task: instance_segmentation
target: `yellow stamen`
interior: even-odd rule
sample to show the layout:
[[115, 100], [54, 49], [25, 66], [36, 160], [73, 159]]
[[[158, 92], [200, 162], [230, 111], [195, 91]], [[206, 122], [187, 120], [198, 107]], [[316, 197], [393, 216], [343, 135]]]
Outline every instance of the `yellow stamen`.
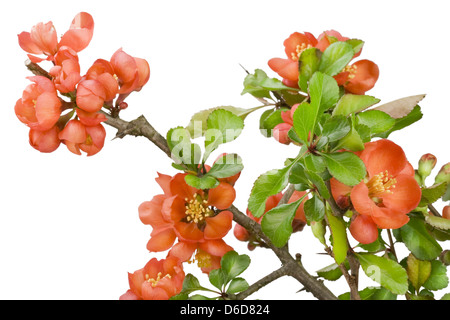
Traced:
[[300, 57], [302, 52], [307, 49], [313, 47], [310, 44], [306, 45], [307, 44], [303, 43], [298, 45], [297, 44], [295, 52], [292, 52], [291, 55], [291, 59], [295, 61], [298, 61]]
[[152, 287], [155, 287], [160, 280], [166, 278], [171, 279], [171, 275], [170, 274], [166, 274], [166, 275], [162, 277], [162, 273], [160, 272], [159, 272], [156, 279], [152, 278], [147, 274], [145, 274], [145, 280], [150, 283], [151, 283]]
[[185, 207], [186, 221], [191, 222], [198, 223], [204, 220], [204, 219], [213, 215], [213, 210], [207, 206], [208, 201], [197, 194], [194, 194], [192, 200], [185, 199]]
[[203, 268], [208, 268], [212, 266], [212, 259], [211, 255], [206, 252], [202, 250], [198, 250], [195, 256], [195, 259], [197, 262], [198, 267]]
[[357, 70], [357, 66], [355, 65], [348, 65], [341, 71], [344, 72], [349, 72], [349, 76], [348, 77], [349, 79], [353, 79], [355, 77]]
[[372, 177], [366, 184], [369, 190], [369, 197], [374, 198], [380, 197], [383, 193], [393, 193], [391, 189], [394, 189], [397, 182], [397, 181], [391, 174], [390, 176], [387, 170], [384, 172], [382, 172]]

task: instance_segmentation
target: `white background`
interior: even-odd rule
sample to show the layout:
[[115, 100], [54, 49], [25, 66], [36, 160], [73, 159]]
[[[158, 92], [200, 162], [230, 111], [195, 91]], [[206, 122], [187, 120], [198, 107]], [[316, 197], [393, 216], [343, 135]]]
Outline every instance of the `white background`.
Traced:
[[[27, 55], [18, 46], [16, 35], [39, 22], [53, 21], [59, 36], [66, 31], [76, 13], [83, 11], [91, 13], [95, 22], [94, 36], [89, 47], [79, 54], [83, 73], [98, 58], [108, 59], [120, 46], [131, 55], [147, 59], [151, 69], [151, 79], [141, 92], [129, 96], [129, 108], [120, 115], [128, 121], [142, 114], [164, 135], [169, 128], [187, 124], [191, 115], [202, 109], [224, 105], [247, 108], [259, 105], [250, 95], [240, 95], [245, 74], [239, 63], [250, 71], [259, 68], [276, 77], [266, 64], [271, 57], [284, 57], [283, 41], [293, 32], [309, 31], [317, 36], [324, 30], [336, 29], [345, 36], [366, 40], [361, 57], [375, 61], [380, 69], [380, 77], [374, 89], [368, 92], [385, 102], [406, 96], [427, 93], [421, 104], [424, 116], [420, 122], [391, 136], [392, 140], [401, 145], [414, 167], [422, 154], [430, 152], [438, 157], [437, 169], [450, 160], [448, 127], [450, 112], [448, 76], [450, 72], [448, 31], [450, 26], [444, 1], [249, 1], [74, 1], [64, 5], [59, 1], [16, 1], [0, 12], [1, 48], [1, 87], [0, 246], [0, 299], [116, 299], [128, 289], [127, 273], [140, 268], [153, 256], [145, 249], [151, 229], [140, 222], [137, 210], [140, 203], [162, 192], [154, 180], [157, 171], [168, 174], [176, 173], [166, 156], [144, 138], [127, 137], [111, 141], [116, 131], [107, 125], [107, 142], [99, 154], [89, 158], [72, 155], [63, 145], [53, 154], [42, 154], [29, 147], [27, 129], [14, 115], [14, 105], [29, 81], [24, 78], [30, 75], [23, 65]], [[264, 171], [281, 167], [285, 158], [296, 154], [296, 147], [281, 145], [260, 135], [258, 131], [259, 111], [247, 117], [245, 130], [238, 140], [222, 147], [216, 152], [237, 152], [243, 157], [245, 169], [236, 185], [237, 193], [236, 205], [244, 211], [253, 181]], [[279, 267], [279, 261], [272, 252], [262, 249], [248, 252], [244, 243], [237, 242], [231, 234], [225, 239], [240, 253], [248, 253], [252, 259], [251, 268], [243, 274], [250, 284]], [[322, 248], [308, 230], [293, 237], [291, 251], [302, 253], [305, 267], [312, 273], [333, 262], [330, 257], [318, 255]], [[296, 293], [302, 285], [288, 278], [283, 278], [250, 297], [257, 299], [313, 299], [309, 293]], [[336, 295], [347, 291], [346, 282], [342, 279], [330, 285]], [[195, 273], [206, 287], [205, 277], [187, 265], [186, 271]]]

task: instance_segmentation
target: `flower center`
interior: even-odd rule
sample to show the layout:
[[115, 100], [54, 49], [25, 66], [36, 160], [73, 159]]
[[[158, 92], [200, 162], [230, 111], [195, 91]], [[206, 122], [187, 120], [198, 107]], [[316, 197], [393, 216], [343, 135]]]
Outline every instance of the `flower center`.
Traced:
[[397, 181], [391, 174], [390, 176], [387, 170], [384, 172], [382, 172], [372, 177], [366, 184], [369, 190], [369, 197], [373, 198], [377, 198], [381, 196], [382, 196], [383, 193], [392, 193], [392, 189], [394, 189], [397, 182]]
[[296, 48], [295, 52], [292, 52], [291, 55], [291, 59], [295, 61], [298, 61], [300, 57], [302, 52], [307, 49], [313, 47], [309, 44], [302, 43], [302, 44], [297, 45]]
[[349, 72], [349, 76], [348, 77], [349, 79], [353, 79], [355, 77], [357, 70], [357, 66], [355, 65], [347, 65], [343, 70], [342, 72]]
[[193, 199], [189, 200], [185, 198], [185, 209], [186, 218], [187, 222], [191, 222], [198, 223], [202, 221], [206, 218], [213, 215], [214, 211], [208, 206], [208, 201], [196, 193], [193, 195]]
[[212, 266], [212, 259], [210, 254], [202, 250], [198, 249], [193, 260], [191, 261], [189, 261], [189, 263], [193, 263], [196, 261], [199, 268], [208, 268]]
[[162, 277], [162, 273], [160, 272], [159, 272], [156, 279], [152, 278], [147, 274], [145, 274], [145, 281], [148, 281], [146, 282], [151, 283], [152, 287], [155, 287], [160, 280], [166, 278], [172, 279], [170, 274], [166, 274], [166, 275]]
[[91, 136], [88, 134], [85, 142], [83, 143], [86, 145], [91, 145], [93, 144], [93, 140]]

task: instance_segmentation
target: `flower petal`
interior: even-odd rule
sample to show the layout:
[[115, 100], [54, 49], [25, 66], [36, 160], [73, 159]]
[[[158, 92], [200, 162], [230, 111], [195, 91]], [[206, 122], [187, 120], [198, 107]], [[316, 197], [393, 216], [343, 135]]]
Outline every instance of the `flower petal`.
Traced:
[[290, 59], [274, 58], [273, 58], [268, 61], [268, 66], [280, 76], [285, 79], [295, 82], [298, 82], [299, 73], [298, 72], [298, 62]]
[[391, 189], [389, 193], [385, 192], [382, 196], [383, 204], [386, 208], [392, 209], [399, 212], [408, 213], [417, 207], [421, 199], [421, 189], [417, 182], [413, 176], [401, 174], [394, 177], [396, 181], [395, 188]]
[[167, 227], [169, 228], [159, 229], [154, 229], [152, 233], [151, 232], [151, 237], [149, 241], [147, 243], [147, 249], [152, 252], [158, 252], [165, 251], [171, 248], [176, 238], [176, 235], [172, 227]]
[[231, 185], [227, 183], [221, 182], [218, 186], [214, 188], [209, 190], [208, 197], [208, 204], [213, 206], [221, 210], [229, 208], [235, 200], [236, 194], [235, 189]]
[[379, 69], [377, 65], [373, 62], [369, 60], [360, 60], [351, 65], [357, 67], [356, 73], [354, 74], [354, 78], [350, 79], [344, 86], [347, 91], [354, 94], [362, 95], [366, 92], [373, 88], [378, 79], [379, 75]]
[[204, 239], [220, 239], [224, 237], [232, 227], [233, 215], [230, 211], [223, 211], [213, 217], [206, 218], [206, 226], [204, 230]]
[[85, 12], [79, 12], [74, 18], [69, 29], [62, 37], [59, 44], [60, 47], [67, 46], [71, 48], [77, 52], [81, 51], [87, 47], [91, 40], [93, 35], [94, 23], [93, 19], [91, 15]]

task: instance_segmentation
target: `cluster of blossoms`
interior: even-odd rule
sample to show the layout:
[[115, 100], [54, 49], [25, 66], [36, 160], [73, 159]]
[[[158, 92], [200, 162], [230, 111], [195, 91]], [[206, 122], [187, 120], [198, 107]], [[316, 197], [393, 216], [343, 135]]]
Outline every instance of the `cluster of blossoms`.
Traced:
[[32, 28], [30, 32], [23, 32], [18, 35], [19, 44], [22, 49], [27, 52], [32, 64], [37, 64], [44, 61], [50, 61], [53, 65], [47, 74], [27, 77], [33, 83], [27, 86], [23, 93], [21, 98], [16, 101], [15, 112], [19, 120], [30, 128], [29, 137], [31, 146], [42, 152], [54, 152], [62, 141], [73, 154], [81, 155], [81, 150], [89, 156], [96, 154], [103, 148], [106, 132], [101, 123], [107, 119], [101, 111], [104, 107], [113, 114], [127, 107], [125, 99], [131, 92], [140, 90], [149, 80], [150, 72], [149, 66], [146, 60], [130, 56], [121, 49], [117, 50], [112, 56], [110, 60], [99, 59], [94, 62], [85, 75], [81, 76], [78, 53], [87, 47], [93, 37], [94, 21], [89, 13], [81, 12], [75, 16], [68, 31], [58, 40], [57, 34], [52, 22], [45, 23], [39, 23]]
[[[144, 268], [128, 274], [130, 289], [120, 298], [124, 300], [137, 299], [151, 300], [156, 299], [167, 299], [180, 292], [184, 278], [183, 263], [191, 263], [196, 262], [201, 271], [207, 274], [214, 269], [220, 268], [220, 261], [224, 254], [234, 249], [222, 240], [232, 228], [233, 214], [227, 210], [235, 200], [236, 195], [234, 184], [239, 177], [240, 173], [228, 178], [220, 179], [219, 185], [214, 188], [204, 190], [195, 188], [187, 184], [185, 180], [186, 173], [178, 173], [173, 176], [161, 174], [155, 179], [164, 193], [155, 196], [149, 201], [143, 202], [139, 207], [139, 216], [142, 223], [152, 227], [151, 237], [147, 244], [147, 249], [151, 252], [159, 252], [168, 251], [166, 259], [158, 260], [152, 259]], [[168, 268], [162, 268], [168, 264]], [[206, 165], [206, 170], [210, 169]]]
[[[288, 58], [272, 58], [267, 62], [270, 68], [283, 78], [282, 83], [289, 87], [299, 88], [299, 59], [303, 51], [310, 48], [316, 48], [323, 53], [334, 41], [346, 41], [350, 39], [341, 35], [340, 33], [334, 30], [324, 31], [317, 39], [313, 34], [307, 32], [303, 33], [295, 32], [290, 35], [284, 42], [285, 52]], [[379, 67], [373, 62], [366, 59], [362, 59], [348, 65], [339, 73], [333, 77], [346, 93], [361, 95], [373, 88], [379, 76]], [[283, 122], [277, 125], [273, 130], [273, 135], [276, 140], [284, 144], [289, 144], [293, 141], [289, 140], [288, 133], [293, 125], [293, 121], [292, 117], [295, 110], [298, 105], [294, 105], [290, 111], [285, 111], [281, 114]], [[360, 56], [362, 49], [353, 55], [353, 59]]]

